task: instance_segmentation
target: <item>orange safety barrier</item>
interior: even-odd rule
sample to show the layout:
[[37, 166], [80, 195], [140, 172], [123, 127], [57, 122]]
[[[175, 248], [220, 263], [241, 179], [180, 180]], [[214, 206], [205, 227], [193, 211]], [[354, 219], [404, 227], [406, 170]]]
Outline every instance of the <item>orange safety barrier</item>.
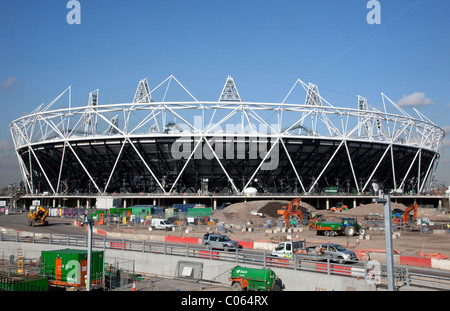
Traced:
[[416, 266], [427, 267], [431, 267], [431, 258], [418, 257], [406, 256], [400, 256], [400, 264], [403, 265]]
[[219, 252], [216, 252], [212, 251], [212, 253], [208, 250], [209, 251], [203, 250], [199, 250], [199, 258], [204, 258], [208, 259], [210, 258], [218, 260], [219, 258]]
[[448, 259], [448, 256], [444, 255], [441, 253], [433, 253], [435, 254], [427, 253], [421, 253], [421, 252], [419, 249], [418, 255], [422, 257], [426, 257], [436, 259]]
[[254, 247], [254, 242], [246, 241], [238, 241], [238, 244], [243, 248], [249, 249], [253, 249]]
[[270, 262], [272, 266], [287, 267], [285, 266], [289, 265], [290, 260], [289, 259], [277, 258], [266, 258], [266, 262]]
[[[330, 264], [330, 270], [331, 274], [346, 275], [351, 275], [351, 268], [350, 266], [346, 266], [335, 264]], [[315, 270], [321, 272], [328, 272], [328, 264], [326, 263], [316, 263], [315, 266]]]
[[199, 238], [187, 237], [186, 237], [167, 236], [165, 238], [166, 243], [167, 242], [177, 243], [194, 244], [199, 244]]
[[110, 248], [113, 249], [126, 249], [126, 243], [124, 244], [125, 243], [115, 242], [110, 242]]
[[[365, 249], [363, 250], [358, 250], [361, 252], [377, 252], [384, 253], [387, 251], [384, 249]], [[396, 254], [400, 254], [400, 252], [395, 250], [393, 250], [393, 253]]]

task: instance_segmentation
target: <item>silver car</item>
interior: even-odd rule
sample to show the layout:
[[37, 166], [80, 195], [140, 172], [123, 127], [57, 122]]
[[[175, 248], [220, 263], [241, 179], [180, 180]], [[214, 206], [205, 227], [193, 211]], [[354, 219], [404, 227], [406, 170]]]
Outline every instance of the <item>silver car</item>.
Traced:
[[203, 240], [203, 245], [207, 246], [208, 248], [217, 249], [222, 249], [227, 251], [231, 249], [238, 249], [239, 245], [237, 241], [235, 241], [231, 240], [228, 236], [220, 234], [209, 234], [209, 233], [204, 235]]

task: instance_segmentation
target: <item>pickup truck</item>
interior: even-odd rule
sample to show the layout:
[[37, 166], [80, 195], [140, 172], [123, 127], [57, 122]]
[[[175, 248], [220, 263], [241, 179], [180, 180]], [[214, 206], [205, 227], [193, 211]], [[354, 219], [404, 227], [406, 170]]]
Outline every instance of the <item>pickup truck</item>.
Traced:
[[282, 242], [276, 247], [274, 251], [271, 252], [271, 256], [292, 258], [294, 253], [305, 253], [306, 247], [306, 243], [303, 239], [303, 241], [290, 241]]
[[212, 234], [208, 233], [203, 236], [203, 245], [207, 246], [208, 248], [215, 249], [222, 249], [226, 251], [230, 250], [231, 249], [238, 249], [239, 245], [237, 241], [235, 241], [231, 240], [228, 236], [220, 234]]
[[352, 262], [358, 260], [354, 252], [346, 249], [342, 246], [338, 244], [334, 243], [324, 243], [317, 247], [305, 247], [306, 244], [305, 241], [288, 241], [286, 242], [281, 242], [271, 253], [272, 256], [278, 257], [282, 257], [293, 258], [293, 254], [298, 254], [299, 258], [303, 258], [311, 260], [325, 260], [330, 259], [331, 261], [335, 261], [339, 263]]

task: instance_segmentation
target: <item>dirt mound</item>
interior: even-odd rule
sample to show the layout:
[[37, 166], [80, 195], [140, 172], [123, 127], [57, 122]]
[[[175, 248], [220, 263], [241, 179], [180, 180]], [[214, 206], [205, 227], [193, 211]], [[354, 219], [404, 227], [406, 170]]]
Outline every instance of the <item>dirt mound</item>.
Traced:
[[[287, 201], [271, 201], [257, 211], [271, 217], [276, 218], [280, 216], [276, 212], [284, 206], [286, 206], [291, 202]], [[308, 210], [315, 210], [312, 206], [304, 202], [301, 202], [299, 208], [300, 211], [305, 215]]]
[[[377, 214], [384, 215], [384, 204], [382, 203], [371, 203], [369, 204], [361, 205], [354, 208], [350, 208], [349, 210], [340, 212], [339, 213], [333, 212], [333, 213], [345, 215], [359, 216], [363, 216], [371, 214]], [[396, 209], [400, 209], [404, 211], [407, 207], [403, 204], [402, 204], [391, 202], [391, 210]]]
[[[257, 201], [243, 202], [230, 205], [222, 210], [216, 212], [212, 217], [220, 222], [231, 223], [243, 223], [247, 221], [250, 221], [255, 224], [264, 224], [268, 218], [277, 219], [281, 216], [277, 214], [277, 211], [283, 207], [288, 205], [291, 201], [283, 200], [274, 200], [270, 201], [264, 200], [259, 200]], [[315, 211], [314, 207], [302, 201], [299, 208], [303, 214], [306, 214], [307, 210]], [[253, 210], [263, 214], [265, 218], [250, 214]]]
[[264, 218], [250, 214], [251, 211], [257, 211], [263, 207], [268, 201], [252, 201], [250, 202], [244, 202], [232, 204], [225, 208], [219, 211], [215, 212], [212, 218], [216, 219], [220, 222], [231, 223], [240, 223], [244, 224], [245, 222], [250, 220], [254, 223], [263, 223], [265, 222]]

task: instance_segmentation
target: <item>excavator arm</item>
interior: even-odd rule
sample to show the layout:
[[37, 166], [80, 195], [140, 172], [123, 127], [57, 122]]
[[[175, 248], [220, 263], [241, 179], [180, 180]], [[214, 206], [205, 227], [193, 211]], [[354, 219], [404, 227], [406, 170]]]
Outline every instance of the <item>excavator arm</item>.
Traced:
[[403, 221], [404, 223], [408, 223], [409, 221], [409, 213], [413, 210], [414, 210], [413, 219], [414, 223], [417, 219], [417, 209], [418, 207], [417, 202], [415, 202], [407, 208], [404, 213], [403, 217]]
[[300, 197], [291, 201], [288, 206], [284, 206], [279, 210], [277, 212], [278, 215], [282, 215], [284, 217], [286, 229], [290, 226], [289, 221], [289, 217], [292, 216], [296, 216], [302, 220], [303, 220], [303, 215], [300, 209], [299, 209], [301, 201]]

